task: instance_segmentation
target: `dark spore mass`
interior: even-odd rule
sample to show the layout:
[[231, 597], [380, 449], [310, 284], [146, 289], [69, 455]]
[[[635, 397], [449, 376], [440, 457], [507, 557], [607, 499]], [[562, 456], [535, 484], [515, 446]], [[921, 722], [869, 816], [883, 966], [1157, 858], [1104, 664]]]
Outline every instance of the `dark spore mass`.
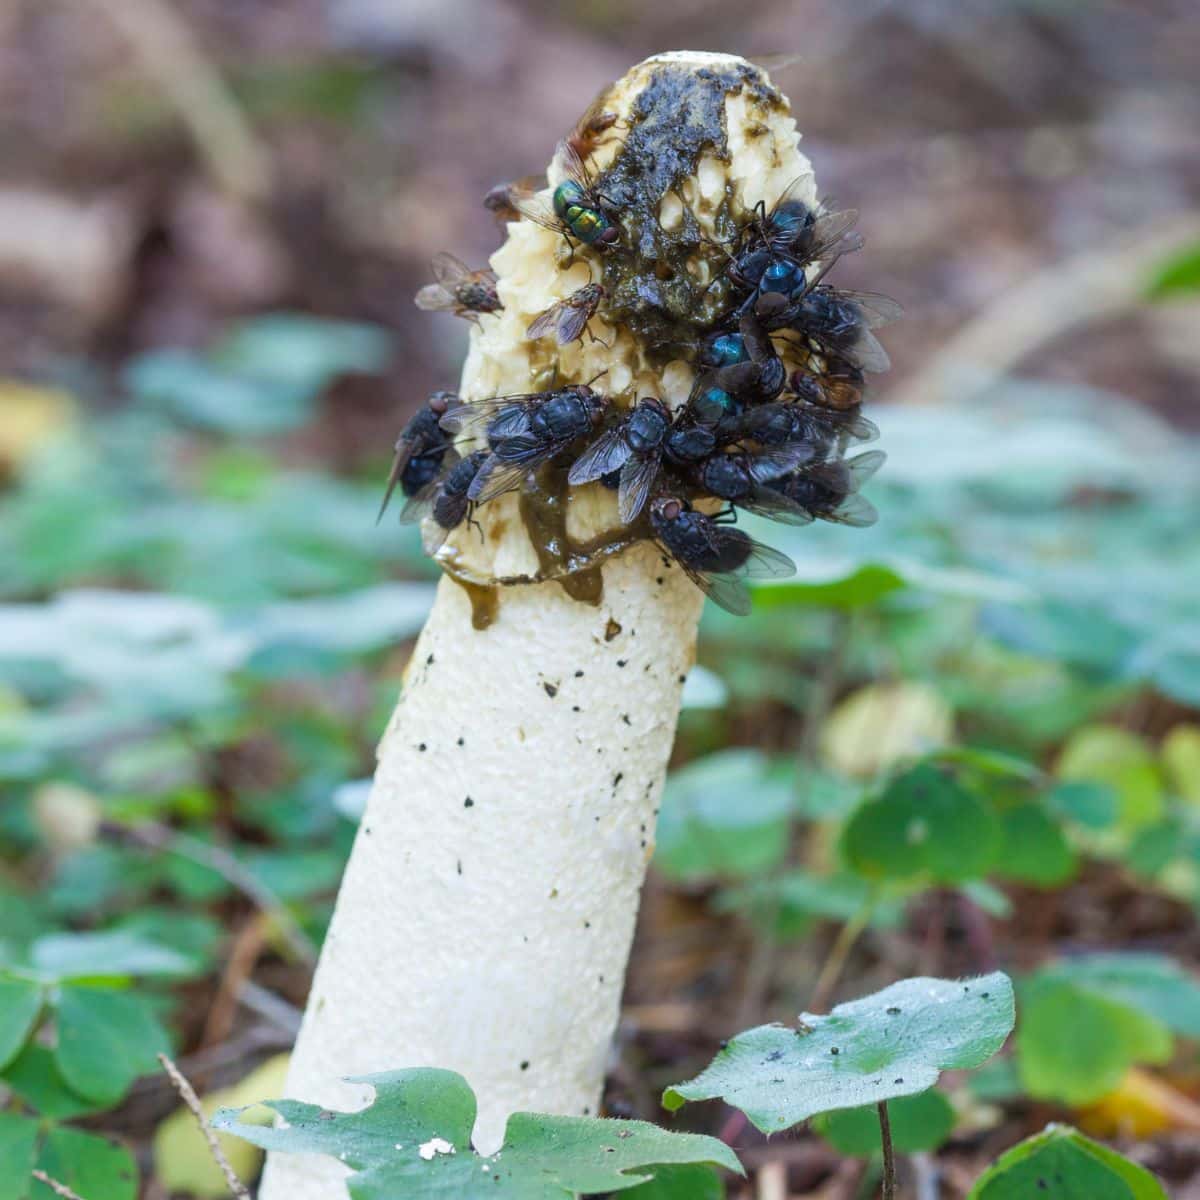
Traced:
[[[701, 156], [708, 152], [726, 162], [729, 156], [725, 111], [725, 96], [741, 90], [764, 108], [783, 108], [783, 99], [759, 71], [744, 64], [722, 69], [695, 69], [682, 64], [663, 63], [655, 68], [650, 81], [635, 100], [621, 150], [597, 182], [597, 191], [605, 197], [625, 228], [624, 247], [603, 260], [604, 284], [610, 295], [607, 311], [611, 322], [625, 325], [650, 348], [661, 346], [669, 358], [673, 345], [695, 339], [697, 331], [707, 329], [725, 304], [725, 287], [700, 284], [688, 270], [688, 260], [700, 253], [712, 253], [690, 208], [685, 203], [679, 228], [664, 231], [658, 220], [659, 205], [669, 192], [676, 191], [694, 174]], [[737, 229], [725, 203], [715, 215], [716, 237], [730, 238]]]

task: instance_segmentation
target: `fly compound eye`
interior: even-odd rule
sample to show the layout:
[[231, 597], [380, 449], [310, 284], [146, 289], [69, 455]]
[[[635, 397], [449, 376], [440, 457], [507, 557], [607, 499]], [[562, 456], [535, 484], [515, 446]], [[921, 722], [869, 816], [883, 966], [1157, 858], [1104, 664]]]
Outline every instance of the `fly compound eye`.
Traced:
[[675, 521], [682, 515], [682, 506], [681, 502], [675, 499], [670, 499], [662, 502], [660, 511], [664, 519], [668, 521]]
[[764, 292], [755, 303], [755, 313], [761, 317], [768, 317], [781, 311], [787, 307], [787, 298], [778, 292]]
[[435, 392], [429, 397], [428, 406], [433, 413], [440, 416], [445, 414], [449, 407], [449, 402], [447, 393], [443, 392]]
[[609, 225], [599, 236], [597, 240], [606, 245], [612, 245], [618, 241], [620, 234], [618, 228], [614, 225]]

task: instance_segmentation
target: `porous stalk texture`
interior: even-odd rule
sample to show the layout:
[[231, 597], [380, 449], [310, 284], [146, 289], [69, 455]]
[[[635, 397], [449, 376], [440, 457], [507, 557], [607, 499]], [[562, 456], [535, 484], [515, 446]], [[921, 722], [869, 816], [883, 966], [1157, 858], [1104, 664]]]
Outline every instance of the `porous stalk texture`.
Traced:
[[[596, 1114], [645, 870], [653, 850], [655, 819], [677, 720], [681, 686], [693, 657], [702, 593], [651, 544], [644, 542], [604, 563], [600, 604], [572, 600], [555, 582], [503, 587], [492, 625], [474, 629], [470, 596], [456, 580], [444, 577], [406, 676], [403, 694], [381, 744], [377, 774], [323, 951], [288, 1078], [288, 1096], [343, 1109], [362, 1106], [370, 1091], [345, 1077], [403, 1067], [434, 1066], [461, 1071], [479, 1097], [476, 1148], [494, 1152], [511, 1111]], [[586, 262], [561, 270], [562, 238], [522, 220], [492, 260], [505, 310], [474, 333], [461, 391], [467, 400], [545, 387], [524, 330], [533, 315], [587, 280]], [[735, 90], [726, 99], [729, 159], [705, 158], [687, 200], [704, 224], [705, 197], [718, 204], [728, 185], [742, 206], [773, 200], [799, 176], [798, 197], [813, 199], [810, 166], [797, 149], [794, 122], [781, 110], [765, 111]], [[673, 405], [685, 400], [693, 375], [682, 360], [655, 372], [629, 336], [597, 319], [592, 327], [610, 346], [585, 341], [562, 350], [557, 369], [563, 379], [581, 383], [604, 369], [603, 391], [658, 395]], [[511, 495], [479, 510], [484, 532], [462, 527], [438, 556], [451, 571], [478, 580], [536, 573], [537, 560]], [[332, 1200], [345, 1195], [340, 1165], [330, 1159], [272, 1155], [260, 1195], [266, 1200]], [[682, 63], [695, 70], [741, 62], [725, 56], [682, 54], [647, 60], [613, 87], [605, 106], [625, 114], [659, 62]], [[591, 533], [614, 520], [611, 494], [592, 484], [570, 500], [571, 529]]]

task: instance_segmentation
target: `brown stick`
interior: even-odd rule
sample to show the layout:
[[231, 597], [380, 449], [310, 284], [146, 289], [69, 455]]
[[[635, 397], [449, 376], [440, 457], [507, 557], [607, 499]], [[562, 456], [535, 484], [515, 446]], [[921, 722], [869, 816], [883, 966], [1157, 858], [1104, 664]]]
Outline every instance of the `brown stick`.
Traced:
[[251, 976], [265, 945], [268, 921], [266, 914], [260, 910], [254, 913], [236, 934], [217, 992], [209, 1011], [200, 1045], [206, 1047], [224, 1041], [231, 1033], [242, 985]]
[[859, 912], [843, 925], [822, 967], [809, 1006], [814, 1013], [822, 1013], [828, 1008], [844, 968], [857, 941], [869, 924], [877, 903], [877, 896], [873, 892], [865, 901]]
[[896, 1190], [896, 1173], [894, 1151], [890, 1126], [890, 1120], [886, 1100], [877, 1104], [880, 1127], [884, 1170], [882, 1188], [882, 1200], [895, 1200]]
[[1031, 274], [969, 321], [928, 361], [923, 370], [892, 392], [889, 399], [901, 405], [927, 405], [947, 402], [952, 391], [960, 403], [985, 390], [997, 377], [1012, 371], [1035, 351], [1076, 328], [1118, 316], [1144, 305], [1147, 274], [1156, 264], [1200, 237], [1200, 217], [1193, 211], [1139, 230], [1125, 239], [1105, 243], [1102, 250], [1090, 250]]
[[305, 966], [314, 967], [317, 960], [317, 947], [304, 931], [284, 903], [236, 859], [229, 851], [155, 822], [145, 822], [132, 827], [106, 822], [101, 825], [102, 835], [135, 841], [143, 846], [177, 855], [210, 868], [219, 874], [270, 917], [290, 950]]
[[199, 1098], [191, 1085], [171, 1059], [164, 1054], [158, 1054], [158, 1059], [175, 1089], [196, 1120], [206, 1140], [213, 1158], [221, 1170], [231, 1193], [238, 1200], [251, 1200], [249, 1191], [237, 1176], [221, 1148], [216, 1136], [204, 1115]]
[[260, 202], [268, 196], [271, 184], [270, 157], [212, 62], [205, 56], [193, 31], [173, 5], [159, 0], [107, 0], [96, 7], [131, 47], [141, 70], [158, 88], [188, 130], [215, 179], [232, 195], [245, 202]]

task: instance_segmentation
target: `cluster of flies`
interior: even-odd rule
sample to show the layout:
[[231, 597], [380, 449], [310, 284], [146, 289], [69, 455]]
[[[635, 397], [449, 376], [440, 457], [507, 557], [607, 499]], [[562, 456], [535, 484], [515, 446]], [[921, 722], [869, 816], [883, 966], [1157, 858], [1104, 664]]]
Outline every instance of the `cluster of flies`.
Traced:
[[[785, 555], [758, 542], [734, 524], [741, 509], [797, 526], [818, 519], [864, 527], [877, 515], [858, 490], [885, 460], [879, 450], [845, 458], [848, 445], [873, 439], [878, 431], [860, 413], [865, 373], [887, 369], [887, 355], [871, 330], [898, 315], [899, 307], [887, 297], [833, 288], [823, 280], [840, 255], [862, 247], [853, 212], [811, 206], [792, 194], [795, 184], [769, 210], [761, 202], [722, 252], [731, 305], [692, 350], [698, 375], [687, 403], [673, 412], [657, 397], [643, 397], [623, 408], [588, 383], [464, 404], [454, 392], [436, 391], [401, 433], [383, 507], [398, 486], [407, 498], [402, 519], [433, 518], [435, 548], [481, 504], [523, 485], [529, 473], [551, 462], [565, 467], [572, 486], [597, 481], [616, 491], [621, 522], [648, 521], [648, 534], [716, 603], [739, 615], [750, 610], [744, 579], [790, 576], [795, 566]], [[590, 113], [558, 149], [566, 176], [547, 200], [529, 180], [489, 192], [484, 204], [501, 219], [532, 219], [598, 254], [620, 253], [622, 233], [615, 214], [589, 173], [585, 162], [596, 142], [616, 123], [615, 113]], [[450, 254], [434, 259], [435, 282], [417, 293], [418, 307], [451, 311], [476, 322], [502, 307], [491, 270], [472, 271]], [[553, 336], [563, 346], [583, 336], [606, 295], [603, 286], [593, 281], [538, 316], [526, 331], [530, 338]], [[480, 447], [463, 455], [455, 441], [467, 431]], [[722, 502], [717, 512], [701, 511], [695, 501]], [[789, 370], [783, 356], [806, 366]]]

